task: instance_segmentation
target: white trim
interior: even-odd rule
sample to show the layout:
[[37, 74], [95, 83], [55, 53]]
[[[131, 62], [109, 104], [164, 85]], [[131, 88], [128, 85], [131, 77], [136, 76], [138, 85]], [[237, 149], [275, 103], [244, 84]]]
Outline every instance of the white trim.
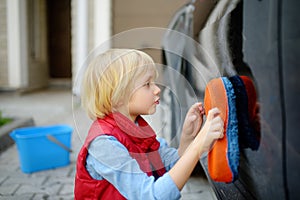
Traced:
[[84, 0], [77, 0], [77, 6], [78, 10], [77, 17], [77, 51], [76, 56], [77, 58], [76, 65], [77, 72], [83, 64], [88, 54], [88, 5], [88, 1]]
[[95, 30], [94, 37], [94, 48], [96, 48], [103, 44], [105, 41], [105, 47], [103, 48], [110, 48], [110, 44], [107, 42], [109, 39], [111, 35], [111, 15], [112, 11], [111, 6], [111, 0], [94, 0], [94, 26]]
[[73, 24], [75, 28], [71, 31], [74, 31], [75, 39], [75, 45], [72, 47], [74, 51], [73, 57], [75, 54], [74, 64], [72, 69], [73, 75], [73, 82], [74, 86], [73, 89], [73, 93], [77, 95], [80, 93], [80, 87], [75, 86], [76, 82], [78, 81], [79, 77], [80, 70], [83, 65], [88, 54], [88, 1], [84, 0], [74, 0], [75, 2], [76, 7], [74, 7], [75, 10], [73, 11], [76, 18], [75, 23]]
[[26, 11], [27, 0], [21, 0], [23, 1], [15, 0], [6, 0], [7, 8], [7, 30], [8, 52], [8, 76], [9, 86], [15, 88], [26, 87], [28, 84], [28, 69], [27, 46], [27, 9]]

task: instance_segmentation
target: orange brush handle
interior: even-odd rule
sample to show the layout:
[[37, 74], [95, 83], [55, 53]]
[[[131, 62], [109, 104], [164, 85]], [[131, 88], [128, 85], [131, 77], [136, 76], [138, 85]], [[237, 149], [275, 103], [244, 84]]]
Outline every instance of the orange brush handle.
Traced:
[[232, 182], [233, 178], [233, 175], [230, 169], [227, 156], [228, 141], [227, 140], [226, 133], [228, 114], [228, 102], [226, 92], [222, 81], [219, 77], [218, 79], [214, 79], [209, 82], [205, 90], [204, 105], [207, 116], [208, 111], [216, 106], [221, 112], [221, 117], [224, 122], [224, 137], [220, 140], [217, 141], [208, 155], [208, 169], [210, 177], [215, 181], [222, 182]]

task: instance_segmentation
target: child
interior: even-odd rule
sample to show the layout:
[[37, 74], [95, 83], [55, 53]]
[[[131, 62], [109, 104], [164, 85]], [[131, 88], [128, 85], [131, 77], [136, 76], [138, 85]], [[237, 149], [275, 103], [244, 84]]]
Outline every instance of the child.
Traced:
[[90, 117], [94, 120], [84, 144], [78, 156], [75, 183], [75, 199], [179, 199], [181, 190], [191, 174], [200, 157], [204, 152], [209, 150], [215, 140], [223, 137], [223, 122], [219, 116], [219, 111], [216, 107], [209, 111], [206, 122], [200, 131], [204, 109], [201, 103], [196, 103], [189, 109], [184, 122], [179, 150], [168, 147], [164, 140], [158, 140], [153, 130], [141, 116], [155, 113], [159, 100], [160, 89], [154, 82], [157, 75], [155, 65], [150, 56], [138, 50], [120, 49], [112, 49], [96, 57], [87, 68], [83, 80], [82, 104]]

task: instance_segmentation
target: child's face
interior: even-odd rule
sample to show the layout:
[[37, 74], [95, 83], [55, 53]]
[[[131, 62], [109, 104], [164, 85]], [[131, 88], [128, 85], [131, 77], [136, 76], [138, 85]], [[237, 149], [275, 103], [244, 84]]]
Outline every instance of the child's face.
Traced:
[[151, 69], [149, 69], [144, 75], [137, 79], [137, 80], [134, 85], [134, 88], [131, 93], [129, 99], [128, 109], [131, 119], [135, 120], [137, 116], [142, 115], [154, 114], [156, 110], [156, 107], [159, 103], [159, 95], [161, 90], [160, 89], [154, 82], [155, 75], [155, 71]]

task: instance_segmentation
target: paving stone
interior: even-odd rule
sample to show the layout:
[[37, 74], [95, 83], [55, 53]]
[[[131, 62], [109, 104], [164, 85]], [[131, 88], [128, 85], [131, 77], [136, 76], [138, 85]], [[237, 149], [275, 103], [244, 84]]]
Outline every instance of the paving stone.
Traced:
[[[20, 195], [33, 194], [48, 194], [52, 192], [51, 188], [48, 188], [40, 187], [36, 185], [27, 184], [23, 184], [17, 189], [16, 194], [16, 195]], [[57, 191], [56, 192], [59, 190], [57, 188]], [[53, 192], [54, 193], [55, 195], [55, 192]]]
[[56, 169], [51, 169], [47, 170], [44, 170], [35, 172], [31, 174], [32, 179], [33, 178], [38, 177], [46, 177], [51, 176], [56, 173], [55, 170]]
[[75, 178], [76, 171], [76, 167], [74, 163], [74, 166], [72, 166], [70, 167], [70, 171], [68, 176], [74, 178]]
[[49, 194], [34, 194], [34, 196], [30, 199], [33, 200], [49, 200], [51, 198]]
[[190, 192], [189, 183], [188, 181], [184, 186], [181, 191], [181, 193], [186, 193]]
[[18, 171], [18, 167], [12, 166], [6, 164], [2, 164], [2, 166], [0, 163], [0, 177], [5, 177], [11, 174], [13, 174], [17, 173], [19, 174], [17, 171]]
[[3, 174], [3, 176], [0, 172], [0, 187], [2, 183], [3, 184], [6, 179], [8, 179], [8, 176]]
[[203, 196], [203, 194], [199, 193], [182, 193], [182, 195], [181, 200], [197, 200], [201, 199], [210, 200], [212, 199], [208, 197], [208, 198]]
[[72, 177], [63, 177], [51, 176], [44, 185], [62, 184], [74, 184], [74, 178]]
[[181, 200], [197, 200], [201, 199], [206, 200], [217, 200], [216, 196], [212, 194], [209, 190], [204, 190], [206, 191], [197, 192], [193, 193], [195, 192], [186, 193], [182, 194], [182, 196]]
[[74, 200], [74, 197], [71, 195], [58, 195], [50, 196], [46, 194], [37, 194], [30, 200]]
[[[22, 172], [19, 168], [15, 168], [17, 169], [8, 172], [7, 170], [6, 173], [7, 171], [6, 175], [11, 178], [25, 179], [29, 179], [30, 178], [30, 174], [26, 174]], [[0, 173], [1, 175], [1, 171]]]
[[6, 164], [19, 166], [19, 157], [18, 152], [16, 146], [17, 145], [13, 145], [10, 147], [5, 151], [0, 154], [0, 163], [2, 164]]
[[39, 177], [31, 178], [30, 176], [26, 178], [23, 178], [27, 176], [22, 177], [14, 176], [9, 176], [9, 178], [5, 181], [3, 185], [6, 184], [21, 184], [37, 186], [44, 184], [42, 183], [45, 182], [46, 177]]
[[[0, 194], [0, 199], [3, 200], [31, 200], [34, 195], [35, 194], [26, 194], [24, 195], [17, 195], [1, 196]], [[40, 198], [39, 200], [41, 200]]]
[[63, 177], [68, 177], [72, 170], [72, 166], [68, 165], [66, 166], [57, 168], [46, 170], [36, 172], [32, 173], [32, 177], [42, 177], [46, 176]]
[[59, 195], [73, 195], [74, 193], [74, 184], [72, 183], [70, 184], [64, 184], [61, 190], [60, 192], [59, 190]]
[[198, 193], [206, 190], [209, 189], [209, 184], [207, 180], [202, 177], [191, 177], [189, 180], [189, 192], [196, 193]]
[[7, 196], [11, 195], [15, 195], [14, 194], [16, 191], [20, 186], [20, 184], [2, 184], [0, 187], [0, 198], [3, 194], [3, 196], [7, 195]]
[[53, 176], [64, 177], [68, 177], [68, 176], [70, 173], [70, 167], [71, 167], [69, 164], [68, 166], [57, 168], [54, 170], [53, 171], [52, 177]]

